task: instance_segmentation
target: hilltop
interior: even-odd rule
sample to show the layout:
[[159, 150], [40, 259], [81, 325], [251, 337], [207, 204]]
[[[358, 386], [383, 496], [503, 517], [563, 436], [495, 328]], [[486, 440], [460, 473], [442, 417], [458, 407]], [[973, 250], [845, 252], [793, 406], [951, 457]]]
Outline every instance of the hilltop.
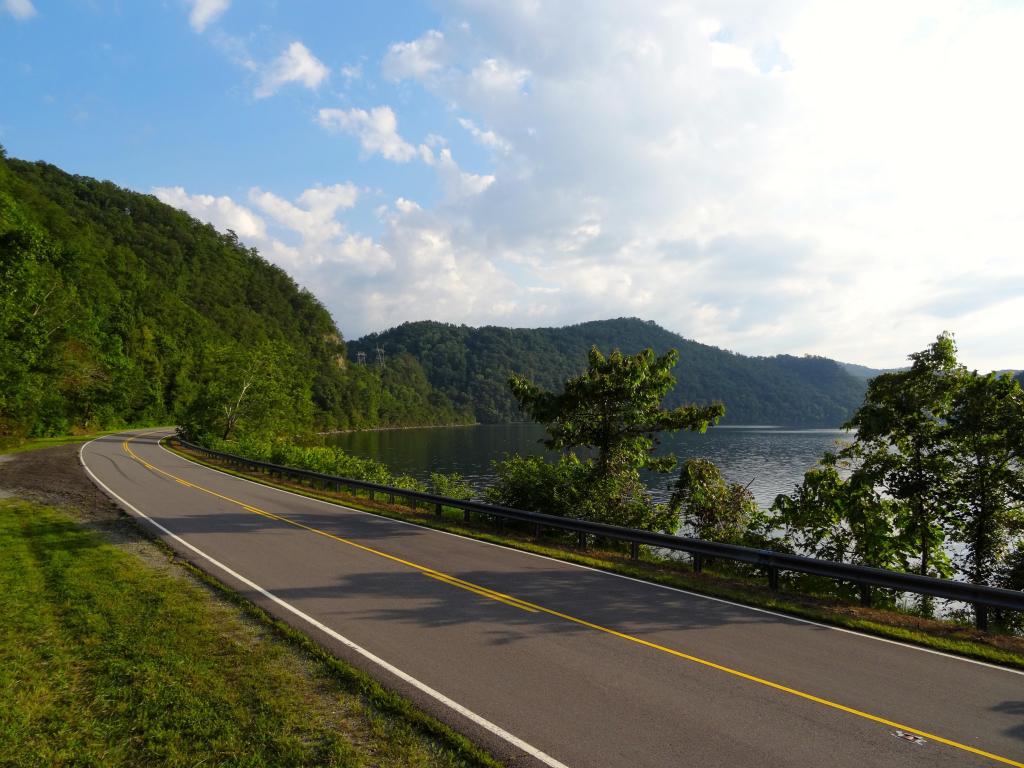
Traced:
[[680, 361], [674, 372], [679, 383], [665, 402], [671, 406], [687, 402], [704, 404], [721, 399], [728, 411], [724, 423], [797, 425], [834, 427], [842, 424], [862, 402], [867, 379], [853, 375], [840, 363], [823, 357], [781, 355], [769, 357], [748, 357], [690, 340], [650, 322], [635, 318], [618, 318], [556, 328], [516, 329], [490, 326], [479, 328], [428, 321], [409, 323], [350, 342], [350, 349], [368, 352], [381, 345], [389, 354], [409, 354], [420, 362], [431, 384], [459, 407], [471, 408], [478, 421], [489, 423], [523, 419], [505, 383], [512, 372], [524, 374], [546, 388], [558, 389], [567, 377], [579, 374], [585, 367], [587, 352], [593, 344], [606, 351], [616, 347], [629, 354], [650, 347], [660, 354], [672, 347], [680, 351]]
[[123, 189], [109, 182], [69, 174], [50, 164], [7, 158], [0, 147], [0, 272], [4, 289], [0, 299], [0, 439], [29, 434], [42, 435], [136, 424], [176, 423], [227, 359], [244, 360], [251, 350], [270, 346], [297, 374], [289, 384], [301, 427], [337, 428], [463, 422], [470, 418], [431, 388], [420, 365], [410, 357], [391, 356], [384, 371], [348, 364], [344, 339], [325, 307], [283, 271], [237, 240], [150, 196]]

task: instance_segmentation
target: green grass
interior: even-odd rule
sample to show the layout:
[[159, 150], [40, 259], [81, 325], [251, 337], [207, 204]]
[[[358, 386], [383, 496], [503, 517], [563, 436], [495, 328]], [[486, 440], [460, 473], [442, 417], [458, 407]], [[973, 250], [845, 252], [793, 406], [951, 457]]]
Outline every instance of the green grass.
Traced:
[[162, 557], [157, 567], [106, 542], [57, 510], [13, 499], [0, 501], [0, 579], [0, 766], [452, 766], [495, 765], [482, 751], [358, 671], [330, 656], [301, 634], [272, 619], [240, 597], [217, 585], [224, 601]]
[[945, 621], [926, 620], [897, 610], [862, 609], [854, 605], [818, 595], [768, 589], [763, 579], [746, 578], [730, 573], [717, 573], [710, 567], [700, 574], [693, 573], [686, 566], [646, 555], [639, 562], [615, 552], [581, 552], [558, 542], [539, 542], [525, 535], [502, 534], [463, 523], [461, 511], [451, 510], [440, 518], [425, 510], [417, 514], [407, 507], [369, 502], [368, 498], [322, 492], [306, 487], [272, 481], [263, 475], [239, 471], [168, 446], [184, 457], [215, 469], [309, 496], [390, 517], [590, 567], [820, 622], [1009, 667], [1024, 669], [1024, 643], [1015, 638], [977, 632], [971, 628]]
[[113, 434], [124, 430], [110, 430], [78, 435], [68, 435], [39, 438], [29, 438], [19, 442], [14, 442], [6, 444], [0, 442], [0, 455], [7, 454], [15, 454], [63, 445], [86, 442], [104, 435]]

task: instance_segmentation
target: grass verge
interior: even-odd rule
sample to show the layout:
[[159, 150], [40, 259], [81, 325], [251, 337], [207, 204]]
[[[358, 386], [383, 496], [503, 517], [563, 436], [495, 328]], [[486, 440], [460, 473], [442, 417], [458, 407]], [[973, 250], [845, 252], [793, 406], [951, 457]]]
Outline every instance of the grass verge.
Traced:
[[75, 443], [83, 443], [105, 435], [114, 434], [131, 428], [104, 431], [75, 435], [65, 435], [52, 437], [30, 438], [18, 442], [0, 443], [0, 455], [21, 453]]
[[700, 573], [694, 573], [672, 561], [646, 554], [637, 562], [618, 552], [589, 551], [583, 552], [557, 542], [548, 542], [512, 532], [500, 534], [479, 525], [465, 524], [460, 511], [447, 510], [441, 518], [425, 510], [417, 512], [406, 506], [370, 501], [367, 497], [325, 491], [288, 481], [272, 480], [263, 474], [243, 471], [168, 444], [169, 449], [194, 462], [270, 486], [392, 518], [655, 583], [662, 584], [773, 611], [1008, 667], [1024, 669], [1024, 638], [980, 631], [961, 624], [924, 617], [901, 611], [870, 608], [804, 593], [770, 590], [762, 580], [718, 573], [707, 567]]
[[55, 509], [15, 499], [0, 500], [0, 592], [5, 597], [0, 622], [0, 765], [21, 766], [208, 766], [497, 766], [482, 750], [296, 632], [196, 569], [191, 569], [213, 592], [165, 557], [157, 568], [109, 543]]

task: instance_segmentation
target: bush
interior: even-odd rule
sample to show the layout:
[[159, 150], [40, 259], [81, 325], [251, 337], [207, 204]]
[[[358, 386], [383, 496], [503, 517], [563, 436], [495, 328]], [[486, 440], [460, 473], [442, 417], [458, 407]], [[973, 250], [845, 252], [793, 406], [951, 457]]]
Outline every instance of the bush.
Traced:
[[674, 533], [679, 526], [678, 507], [672, 504], [654, 504], [636, 472], [609, 475], [602, 473], [592, 460], [582, 461], [574, 454], [562, 455], [556, 462], [548, 462], [537, 456], [509, 456], [493, 463], [497, 476], [496, 482], [485, 494], [486, 500], [496, 504], [563, 517], [576, 518], [633, 528]]
[[431, 473], [430, 483], [434, 494], [453, 499], [462, 500], [468, 500], [474, 497], [474, 490], [459, 473]]

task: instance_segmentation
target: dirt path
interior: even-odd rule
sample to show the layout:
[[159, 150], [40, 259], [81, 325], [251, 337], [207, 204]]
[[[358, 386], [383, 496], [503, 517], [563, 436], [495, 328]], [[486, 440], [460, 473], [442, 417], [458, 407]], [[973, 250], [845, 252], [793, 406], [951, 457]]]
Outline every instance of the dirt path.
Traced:
[[0, 457], [0, 490], [12, 495], [64, 509], [83, 522], [113, 522], [124, 515], [120, 510], [86, 475], [79, 461], [78, 454], [80, 446], [75, 444], [42, 449]]

